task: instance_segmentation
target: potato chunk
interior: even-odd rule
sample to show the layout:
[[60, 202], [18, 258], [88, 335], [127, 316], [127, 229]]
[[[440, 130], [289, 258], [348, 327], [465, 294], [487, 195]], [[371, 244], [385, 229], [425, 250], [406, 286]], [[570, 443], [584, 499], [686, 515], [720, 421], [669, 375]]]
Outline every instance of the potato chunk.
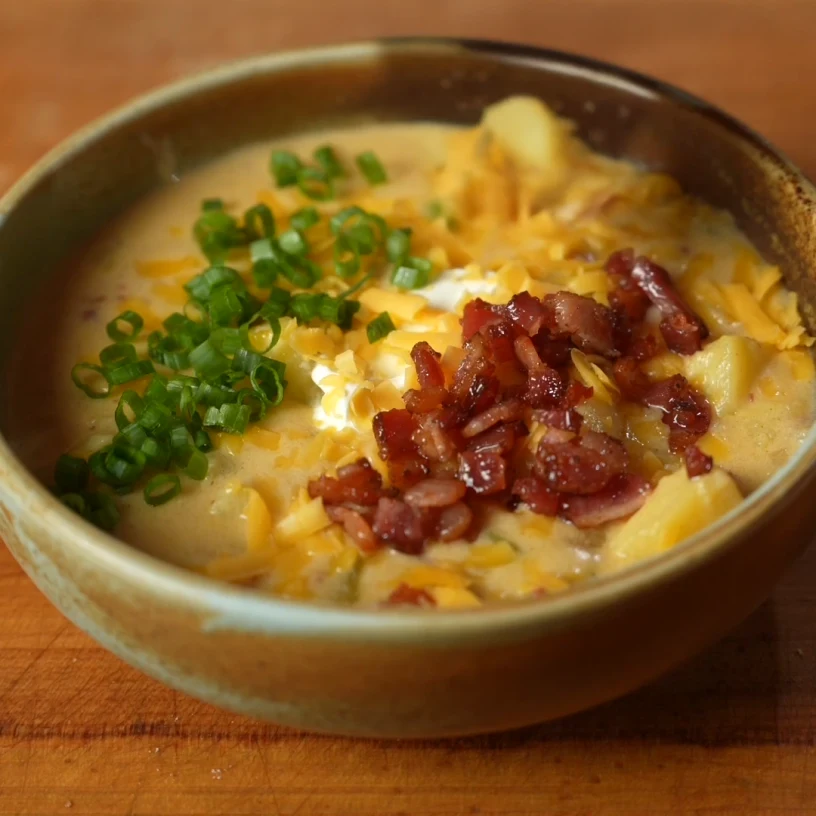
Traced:
[[515, 162], [522, 166], [540, 171], [543, 179], [554, 185], [563, 178], [567, 163], [569, 138], [567, 127], [549, 108], [536, 98], [523, 96], [508, 98], [485, 109], [482, 121], [483, 126], [499, 143]]
[[710, 400], [720, 416], [733, 412], [747, 397], [752, 386], [768, 359], [767, 349], [751, 338], [732, 335], [725, 335], [710, 343], [706, 348], [686, 359], [687, 379]]
[[731, 476], [724, 470], [717, 468], [705, 475], [690, 480], [684, 467], [659, 481], [654, 492], [639, 511], [634, 514], [604, 545], [602, 572], [611, 572], [643, 559], [662, 553], [706, 527], [740, 503], [743, 497]]

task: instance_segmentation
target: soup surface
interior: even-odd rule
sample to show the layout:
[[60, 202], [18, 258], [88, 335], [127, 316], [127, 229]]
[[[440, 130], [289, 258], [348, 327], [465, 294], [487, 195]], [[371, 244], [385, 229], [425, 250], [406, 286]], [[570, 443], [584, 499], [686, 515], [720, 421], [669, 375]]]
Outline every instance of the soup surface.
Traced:
[[454, 608], [560, 592], [577, 582], [659, 554], [716, 520], [785, 464], [813, 423], [813, 364], [794, 295], [738, 230], [730, 216], [684, 194], [673, 180], [593, 153], [538, 101], [517, 97], [487, 110], [481, 126], [470, 131], [420, 123], [383, 125], [304, 136], [242, 149], [156, 192], [114, 223], [54, 278], [26, 318], [10, 381], [12, 441], [23, 460], [72, 507], [135, 547], [213, 576], [287, 597], [364, 605], [401, 604]]

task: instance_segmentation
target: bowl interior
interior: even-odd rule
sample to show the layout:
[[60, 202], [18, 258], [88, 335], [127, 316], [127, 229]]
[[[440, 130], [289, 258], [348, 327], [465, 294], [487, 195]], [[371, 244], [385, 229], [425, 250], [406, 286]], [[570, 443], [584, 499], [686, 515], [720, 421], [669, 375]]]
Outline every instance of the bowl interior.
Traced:
[[[465, 124], [477, 123], [484, 106], [512, 94], [533, 94], [576, 123], [580, 135], [597, 150], [672, 174], [689, 191], [730, 212], [766, 258], [781, 265], [788, 283], [799, 292], [804, 317], [811, 331], [816, 329], [816, 291], [810, 270], [816, 247], [813, 189], [760, 140], [709, 106], [659, 83], [566, 55], [488, 43], [410, 40], [263, 57], [180, 83], [142, 99], [76, 135], [24, 178], [0, 204], [0, 369], [14, 339], [16, 315], [33, 290], [43, 285], [58, 265], [114, 215], [157, 186], [173, 182], [201, 164], [240, 145], [307, 130], [374, 121], [434, 121]], [[7, 399], [0, 406], [2, 431]]]

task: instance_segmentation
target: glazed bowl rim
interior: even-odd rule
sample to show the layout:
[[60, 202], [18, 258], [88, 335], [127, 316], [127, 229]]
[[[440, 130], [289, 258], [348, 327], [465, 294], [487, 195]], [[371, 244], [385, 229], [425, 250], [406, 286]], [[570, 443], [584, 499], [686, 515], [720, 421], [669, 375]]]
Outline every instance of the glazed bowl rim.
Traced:
[[[724, 517], [669, 551], [611, 575], [593, 579], [549, 598], [466, 610], [361, 609], [279, 598], [204, 576], [142, 552], [87, 523], [61, 504], [23, 465], [0, 433], [0, 460], [9, 478], [0, 488], [0, 497], [9, 498], [20, 514], [32, 515], [61, 538], [66, 549], [72, 549], [102, 569], [154, 592], [177, 598], [176, 603], [207, 607], [212, 616], [204, 628], [286, 634], [325, 635], [405, 641], [442, 642], [451, 638], [475, 639], [520, 630], [561, 627], [571, 617], [605, 607], [675, 577], [724, 551], [816, 466], [816, 431], [814, 427], [791, 460], [760, 488]], [[136, 121], [143, 115], [216, 88], [242, 82], [253, 75], [283, 73], [292, 69], [370, 61], [385, 53], [415, 53], [476, 51], [498, 62], [532, 62], [553, 72], [580, 74], [599, 84], [623, 87], [626, 91], [691, 109], [717, 123], [792, 177], [811, 200], [816, 200], [816, 191], [800, 171], [780, 152], [753, 131], [718, 108], [662, 81], [604, 62], [560, 51], [498, 41], [425, 37], [404, 37], [285, 51], [246, 58], [162, 86], [128, 102], [81, 128], [46, 154], [0, 198], [0, 227], [10, 211], [41, 181], [111, 131]]]

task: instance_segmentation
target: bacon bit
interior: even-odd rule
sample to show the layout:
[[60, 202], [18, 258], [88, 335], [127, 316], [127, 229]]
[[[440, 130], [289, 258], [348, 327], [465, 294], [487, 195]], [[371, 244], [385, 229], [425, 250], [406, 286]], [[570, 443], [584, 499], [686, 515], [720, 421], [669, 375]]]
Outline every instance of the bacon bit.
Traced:
[[417, 451], [412, 437], [418, 426], [417, 420], [407, 409], [394, 409], [376, 414], [373, 420], [373, 429], [380, 456], [385, 461], [392, 459], [415, 455]]
[[437, 508], [450, 506], [457, 503], [466, 494], [466, 488], [463, 483], [455, 479], [430, 478], [419, 482], [404, 492], [403, 498], [405, 502], [414, 507]]
[[512, 422], [522, 419], [524, 414], [524, 405], [519, 399], [510, 399], [494, 405], [476, 416], [467, 423], [462, 430], [462, 437], [470, 438], [482, 433], [497, 424]]
[[[507, 321], [488, 326], [484, 334], [486, 350], [496, 365], [502, 367], [509, 363], [516, 363], [516, 353], [514, 347], [514, 329]], [[517, 369], [517, 364], [512, 367]]]
[[492, 305], [479, 298], [476, 298], [466, 304], [463, 314], [462, 323], [462, 327], [463, 341], [467, 342], [490, 324], [501, 322], [501, 315], [496, 312]]
[[528, 372], [540, 370], [544, 365], [534, 344], [530, 336], [522, 335], [514, 339], [514, 351], [515, 355]]
[[416, 458], [405, 458], [387, 461], [389, 480], [394, 487], [400, 490], [405, 490], [425, 477], [431, 472], [427, 462], [417, 456]]
[[521, 292], [513, 297], [505, 307], [506, 313], [516, 326], [528, 336], [536, 335], [544, 324], [547, 316], [547, 312], [542, 301], [526, 292]]
[[440, 540], [447, 542], [462, 538], [466, 535], [473, 520], [473, 511], [463, 502], [459, 502], [443, 509], [439, 517], [437, 525], [437, 535]]
[[544, 364], [556, 369], [566, 365], [570, 362], [572, 345], [568, 339], [560, 338], [553, 338], [544, 332], [540, 332], [532, 338], [532, 339], [540, 359]]
[[366, 459], [362, 459], [338, 469], [337, 478], [333, 478], [323, 475], [316, 479], [309, 482], [308, 491], [311, 498], [321, 497], [326, 505], [347, 503], [365, 506], [375, 505], [383, 494], [382, 477], [371, 465]]
[[644, 503], [652, 488], [648, 481], [634, 474], [618, 475], [606, 488], [591, 495], [583, 496], [578, 495], [565, 498], [561, 505], [561, 515], [581, 529], [592, 528], [632, 516]]
[[512, 492], [534, 512], [541, 515], [556, 516], [559, 508], [559, 500], [558, 495], [549, 489], [543, 480], [533, 477], [523, 477], [516, 480], [513, 485]]
[[615, 275], [624, 278], [630, 277], [635, 260], [635, 251], [629, 247], [612, 253], [608, 258], [605, 264], [605, 271], [611, 275]]
[[615, 346], [615, 336], [613, 314], [610, 309], [598, 303], [591, 298], [564, 291], [548, 295], [544, 299], [544, 306], [552, 310], [556, 332], [570, 337], [573, 343], [580, 349], [589, 353], [597, 353], [612, 359], [620, 355]]
[[392, 498], [384, 497], [379, 500], [374, 516], [372, 527], [373, 531], [380, 539], [399, 551], [408, 554], [417, 554], [422, 551], [425, 537], [420, 516], [405, 502]]
[[500, 454], [481, 452], [466, 451], [459, 455], [459, 479], [469, 488], [479, 495], [490, 495], [503, 491], [507, 486], [507, 463]]
[[449, 396], [447, 391], [444, 387], [436, 386], [424, 387], [420, 390], [412, 389], [406, 392], [403, 398], [407, 410], [414, 414], [428, 413], [444, 405]]
[[653, 334], [647, 334], [640, 337], [633, 338], [629, 344], [627, 351], [627, 356], [632, 358], [638, 362], [642, 362], [656, 356], [660, 350], [657, 339]]
[[669, 427], [669, 449], [676, 453], [682, 452], [707, 432], [711, 422], [711, 410], [707, 401], [693, 389], [685, 378], [678, 374], [664, 381], [654, 384], [642, 399], [646, 405], [657, 408], [665, 413], [661, 421]]
[[555, 406], [564, 401], [567, 388], [561, 375], [554, 369], [544, 366], [538, 370], [529, 372], [527, 380], [526, 389], [521, 397], [526, 403], [534, 408], [543, 408]]
[[679, 313], [663, 319], [659, 325], [660, 330], [666, 344], [669, 349], [683, 355], [690, 355], [702, 349], [702, 341], [707, 335], [707, 330], [699, 319], [691, 319], [685, 314]]
[[624, 357], [615, 362], [613, 369], [613, 376], [624, 398], [630, 401], [639, 403], [643, 401], [652, 385], [645, 374], [640, 368], [636, 359], [629, 357]]
[[443, 462], [455, 458], [457, 451], [457, 447], [452, 437], [440, 424], [433, 415], [426, 415], [421, 418], [419, 427], [412, 437], [414, 443], [422, 456], [432, 462]]
[[565, 410], [560, 410], [552, 409], [546, 410], [538, 409], [531, 412], [530, 419], [548, 427], [578, 433], [583, 423], [583, 417], [576, 411], [571, 409]]
[[595, 493], [603, 489], [613, 477], [623, 473], [628, 463], [628, 458], [624, 447], [620, 442], [604, 434], [590, 432], [581, 437], [576, 437], [567, 442], [552, 442], [549, 434], [542, 439], [536, 452], [535, 472], [551, 490], [560, 493], [570, 493], [582, 495]]
[[361, 513], [346, 507], [326, 506], [326, 512], [331, 520], [342, 525], [345, 531], [355, 542], [363, 552], [370, 553], [379, 549], [379, 543], [370, 525]]
[[636, 259], [631, 271], [631, 278], [641, 289], [660, 312], [664, 319], [660, 326], [665, 341], [670, 349], [682, 354], [690, 354], [701, 349], [702, 342], [708, 335], [708, 330], [702, 321], [684, 301], [675, 288], [668, 272], [663, 267], [642, 256]]
[[411, 357], [414, 363], [418, 380], [422, 389], [431, 388], [442, 388], [445, 384], [444, 372], [440, 363], [441, 355], [437, 352], [424, 340], [414, 345], [411, 351]]
[[468, 441], [467, 447], [469, 451], [477, 452], [505, 454], [513, 450], [517, 436], [527, 435], [527, 427], [522, 423], [513, 423], [500, 425], [475, 436]]
[[709, 473], [713, 467], [713, 461], [712, 457], [704, 453], [695, 445], [691, 445], [685, 449], [684, 455], [688, 476], [692, 478]]
[[432, 596], [424, 589], [420, 589], [412, 587], [402, 582], [390, 595], [387, 600], [387, 605], [436, 606], [435, 602]]
[[576, 381], [571, 381], [568, 386], [565, 394], [562, 400], [562, 406], [566, 409], [570, 409], [584, 402], [592, 397], [594, 392], [593, 388], [585, 385]]

